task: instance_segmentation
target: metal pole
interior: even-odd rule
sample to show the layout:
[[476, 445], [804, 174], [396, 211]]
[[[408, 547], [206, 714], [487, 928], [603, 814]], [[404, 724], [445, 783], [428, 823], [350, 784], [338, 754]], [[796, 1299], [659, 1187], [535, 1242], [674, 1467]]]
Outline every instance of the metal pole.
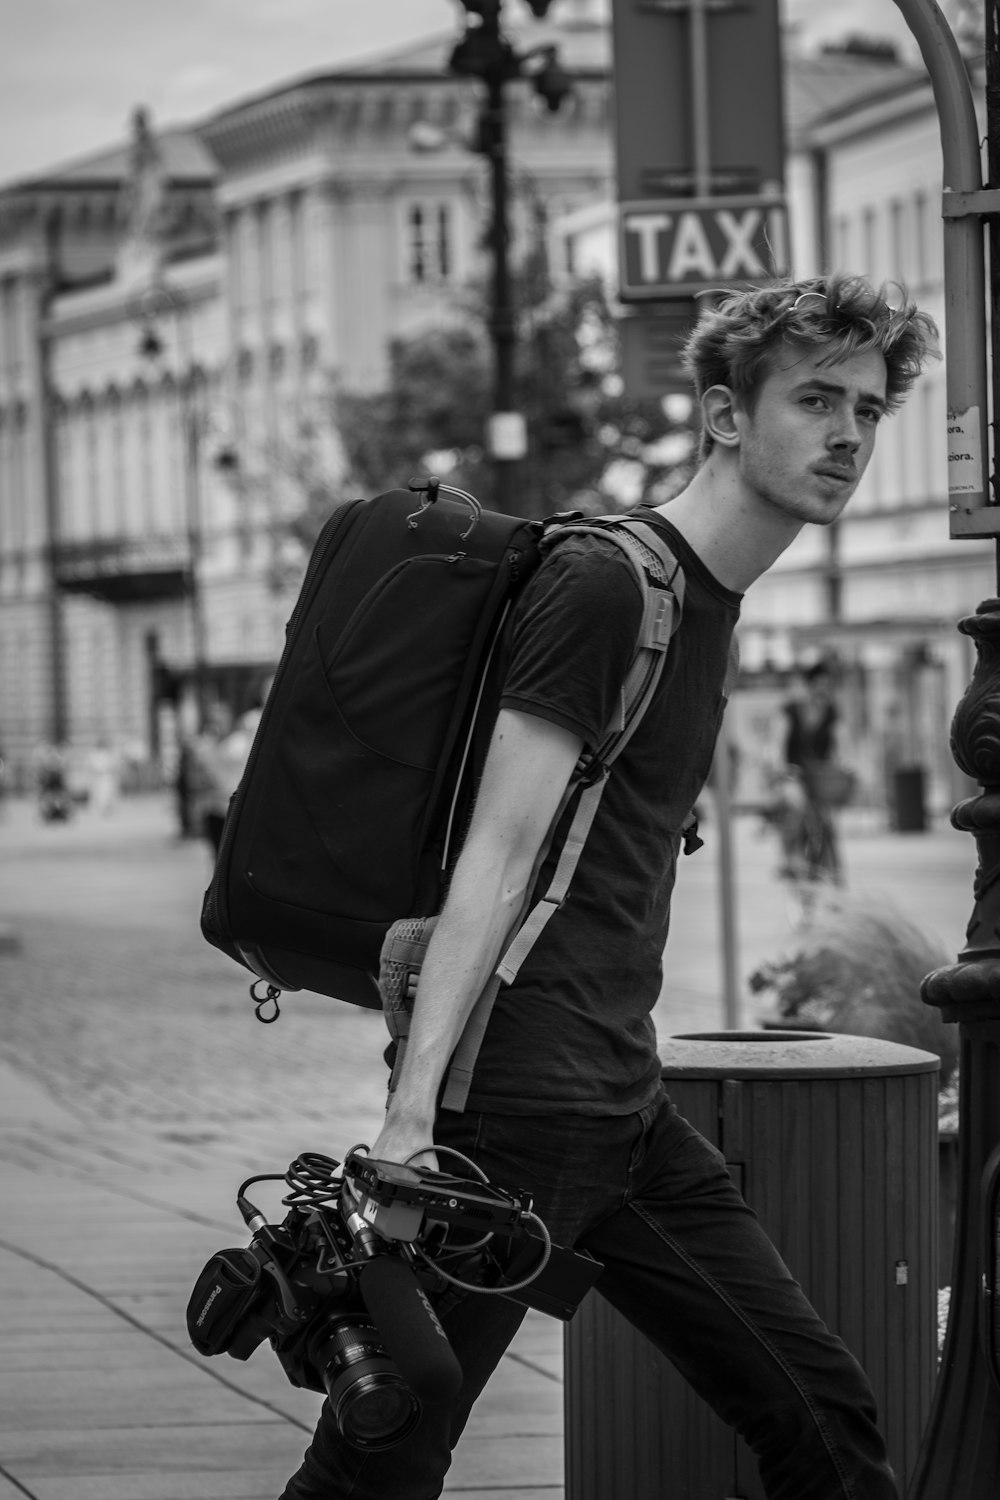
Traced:
[[[985, 37], [986, 83], [986, 134], [988, 179], [990, 188], [1000, 187], [1000, 35], [995, 3], [987, 3]], [[994, 421], [1000, 409], [1000, 328], [997, 321], [1000, 298], [1000, 223], [995, 215], [988, 220], [988, 281], [991, 307], [990, 330], [991, 338], [992, 410]], [[991, 498], [995, 505], [1000, 499], [997, 490], [997, 476], [994, 470], [991, 483]], [[1000, 593], [1000, 536], [997, 542], [997, 592]], [[996, 452], [996, 434], [994, 428], [994, 456]]]
[[[724, 1025], [731, 1030], [742, 1026], [742, 1001], [739, 962], [738, 924], [730, 780], [731, 776], [730, 740], [724, 716], [715, 748], [713, 784], [718, 842], [718, 880]], [[712, 190], [711, 157], [711, 121], [707, 13], [706, 0], [690, 0], [689, 34], [691, 89], [692, 158], [695, 197], [708, 198]]]
[[[958, 427], [967, 440], [964, 444], [949, 443], [950, 526], [952, 536], [983, 534], [984, 509], [988, 504], [988, 402], [987, 398], [985, 261], [982, 222], [964, 200], [982, 187], [979, 129], [966, 68], [954, 36], [934, 0], [894, 0], [920, 49], [931, 79], [939, 121], [944, 170], [943, 231], [945, 298], [945, 350], [949, 428]], [[991, 518], [988, 533], [1000, 530], [1000, 509]], [[960, 457], [964, 451], [972, 454], [971, 461]]]
[[490, 232], [492, 255], [492, 290], [489, 326], [493, 343], [495, 360], [494, 413], [490, 431], [490, 447], [493, 459], [495, 480], [494, 506], [498, 511], [510, 514], [515, 511], [514, 466], [520, 455], [516, 429], [512, 445], [508, 443], [507, 420], [514, 411], [514, 360], [516, 336], [509, 261], [509, 196], [505, 80], [501, 70], [497, 67], [487, 76], [487, 95], [483, 123], [483, 138], [490, 169], [492, 217]]
[[200, 727], [204, 722], [206, 703], [206, 630], [201, 578], [202, 529], [201, 525], [199, 417], [194, 405], [191, 374], [182, 375], [181, 392], [181, 414], [184, 444], [184, 474], [185, 510], [188, 550], [188, 584], [191, 624], [195, 697]]
[[156, 291], [164, 296], [175, 317], [179, 363], [178, 384], [183, 451], [184, 510], [188, 560], [188, 598], [192, 637], [192, 664], [195, 702], [198, 716], [199, 728], [203, 725], [206, 707], [206, 644], [207, 636], [201, 580], [202, 525], [200, 483], [200, 415], [196, 407], [194, 387], [193, 343], [188, 304], [182, 295], [168, 285], [160, 284]]
[[46, 524], [46, 553], [48, 568], [48, 607], [50, 654], [50, 736], [53, 744], [58, 745], [68, 742], [70, 730], [68, 698], [67, 649], [64, 600], [58, 573], [58, 555], [61, 532], [61, 513], [57, 429], [57, 410], [51, 370], [51, 336], [47, 324], [51, 306], [51, 293], [47, 286], [40, 294], [35, 312], [39, 331], [38, 353], [39, 359], [38, 382], [41, 416], [41, 456]]
[[[922, 988], [923, 999], [960, 1027], [959, 1153], [955, 1240], [948, 1325], [933, 1402], [907, 1500], [995, 1500], [1000, 1491], [1000, 1286], [1000, 1225], [986, 1187], [1000, 1144], [1000, 798], [1000, 601], [993, 598], [957, 626], [976, 643], [978, 664], [952, 723], [952, 750], [959, 767], [983, 786], [982, 794], [959, 803], [952, 814], [953, 825], [975, 835], [979, 860], [966, 945], [955, 964], [929, 975]], [[997, 181], [982, 193], [978, 127], [966, 69], [954, 37], [933, 0], [895, 0], [919, 44], [932, 81], [939, 118], [944, 162], [944, 226], [951, 536], [997, 535], [999, 511], [988, 504], [987, 484], [989, 414], [985, 370], [985, 272], [982, 213], [997, 211]], [[998, 77], [992, 0], [986, 0], [991, 80]], [[990, 296], [997, 303], [1000, 285], [994, 277]], [[991, 150], [991, 177], [997, 173], [997, 154]], [[992, 90], [988, 103], [992, 115], [997, 97]]]
[[719, 891], [724, 1023], [727, 1029], [740, 1029], [743, 1024], [742, 992], [739, 971], [739, 943], [734, 851], [732, 833], [731, 778], [732, 766], [728, 728], [724, 715], [715, 747], [712, 782], [718, 838], [718, 885]]
[[689, 27], [692, 113], [692, 150], [695, 196], [703, 199], [711, 195], [711, 110], [709, 92], [709, 77], [706, 0], [690, 0], [690, 23]]

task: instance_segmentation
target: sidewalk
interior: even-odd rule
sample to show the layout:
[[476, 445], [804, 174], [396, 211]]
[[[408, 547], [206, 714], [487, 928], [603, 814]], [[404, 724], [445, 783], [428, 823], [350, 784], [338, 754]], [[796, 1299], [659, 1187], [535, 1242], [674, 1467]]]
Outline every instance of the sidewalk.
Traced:
[[[174, 842], [169, 807], [159, 799], [135, 799], [105, 822], [83, 818], [62, 828], [41, 827], [27, 803], [10, 805], [0, 829], [0, 916], [19, 944], [0, 957], [0, 1324], [0, 1500], [275, 1500], [309, 1441], [321, 1398], [293, 1388], [266, 1345], [243, 1364], [224, 1356], [206, 1361], [190, 1347], [183, 1316], [194, 1278], [214, 1251], [248, 1240], [234, 1201], [239, 1181], [257, 1171], [281, 1171], [303, 1149], [338, 1155], [373, 1133], [382, 1108], [381, 1017], [301, 996], [276, 1028], [255, 1025], [239, 971], [201, 942], [194, 924], [207, 869], [202, 847]], [[562, 1325], [531, 1312], [473, 1417], [447, 1484], [449, 1500], [549, 1500], [562, 1493]], [[316, 1032], [332, 1036], [324, 1099], [305, 1101], [290, 1081], [311, 1064], [307, 1095], [317, 1093]]]
[[[311, 1430], [319, 1398], [292, 1388], [268, 1348], [246, 1362], [201, 1359], [188, 1344], [183, 1314], [194, 1278], [213, 1251], [247, 1241], [234, 1201], [238, 1182], [255, 1172], [282, 1171], [302, 1149], [342, 1156], [354, 1142], [372, 1138], [382, 1109], [381, 1017], [315, 997], [291, 995], [277, 1027], [255, 1025], [240, 972], [197, 935], [197, 913], [208, 870], [204, 848], [174, 841], [170, 806], [160, 798], [131, 799], [106, 823], [87, 816], [63, 828], [41, 827], [25, 803], [8, 807], [0, 839], [0, 920], [17, 936], [18, 949], [0, 952], [0, 1306], [4, 1354], [0, 1371], [0, 1500], [273, 1500], [299, 1461]], [[473, 1416], [445, 1490], [451, 1500], [551, 1500], [562, 1495], [562, 1327], [555, 1320], [531, 1313]], [[971, 905], [972, 840], [943, 827], [915, 839], [891, 835], [857, 820], [844, 831], [849, 884], [864, 892], [890, 891], [911, 918], [957, 950]], [[684, 863], [676, 899], [669, 977], [656, 1015], [661, 1035], [720, 1027], [716, 866], [710, 853]], [[774, 849], [747, 823], [737, 836], [742, 974], [791, 937], [773, 871]]]
[[[0, 1239], [0, 1320], [4, 1330], [0, 1393], [0, 1500], [273, 1500], [302, 1458], [321, 1398], [292, 1388], [266, 1346], [244, 1364], [225, 1357], [205, 1361], [190, 1347], [182, 1318], [192, 1283], [202, 1265], [218, 1248], [247, 1241], [233, 1202], [237, 1180], [211, 1164], [199, 1173], [150, 1157], [139, 1180], [132, 1173], [133, 1158], [151, 1144], [107, 1130], [84, 1139], [77, 1119], [41, 1089], [0, 1065], [0, 1125], [4, 1216]], [[562, 1494], [561, 1324], [531, 1313], [473, 1418], [446, 1487], [451, 1500], [470, 1500], [501, 1492], [511, 1500], [545, 1500]]]

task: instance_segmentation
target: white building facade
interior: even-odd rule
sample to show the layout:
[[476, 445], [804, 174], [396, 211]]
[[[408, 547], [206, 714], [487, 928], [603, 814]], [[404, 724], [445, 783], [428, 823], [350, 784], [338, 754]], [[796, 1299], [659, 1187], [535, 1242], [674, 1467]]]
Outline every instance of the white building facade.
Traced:
[[[338, 482], [337, 440], [328, 420], [336, 390], [376, 390], [385, 379], [389, 341], [450, 316], [458, 290], [485, 267], [486, 165], [467, 148], [477, 109], [474, 88], [445, 71], [453, 36], [373, 65], [301, 79], [161, 138], [163, 293], [152, 300], [122, 275], [123, 202], [131, 184], [126, 146], [0, 191], [0, 752], [25, 775], [38, 745], [61, 740], [82, 751], [103, 739], [121, 746], [151, 777], [168, 768], [180, 725], [193, 722], [195, 689], [246, 708], [276, 661], [303, 564], [284, 523], [300, 504], [303, 463]], [[750, 679], [833, 652], [843, 667], [849, 733], [864, 783], [877, 799], [892, 763], [924, 767], [934, 800], [946, 805], [962, 787], [947, 750], [947, 721], [971, 668], [954, 622], [992, 591], [992, 544], [948, 542], [943, 366], [934, 365], [905, 409], [885, 425], [876, 457], [847, 517], [833, 532], [808, 532], [746, 599], [741, 639]], [[883, 59], [842, 56], [787, 60], [788, 186], [794, 272], [802, 276], [833, 265], [907, 283], [923, 307], [943, 317], [940, 216], [941, 155], [930, 88], [921, 74]], [[572, 110], [540, 114], [526, 84], [509, 86], [513, 252], [555, 225], [553, 267], [567, 274], [610, 264], [607, 207], [615, 197], [609, 28], [568, 11], [566, 20], [527, 25], [517, 44], [555, 40], [576, 88]]]
[[[167, 132], [159, 142], [160, 290], [154, 294], [124, 274], [122, 244], [130, 232], [123, 206], [137, 197], [126, 145], [0, 192], [0, 752], [21, 781], [40, 745], [57, 742], [82, 751], [105, 739], [154, 776], [172, 761], [180, 730], [194, 728], [197, 696], [248, 707], [277, 660], [304, 561], [284, 522], [302, 505], [302, 468], [323, 476], [336, 494], [339, 452], [329, 416], [336, 390], [371, 391], [385, 381], [390, 340], [447, 319], [469, 277], [487, 269], [485, 163], [467, 145], [477, 106], [469, 87], [446, 72], [453, 36], [372, 66], [307, 78], [220, 112], [195, 129]], [[555, 38], [575, 83], [572, 115], [539, 114], [525, 82], [508, 87], [514, 256], [543, 218], [610, 195], [612, 155], [607, 27], [582, 19], [574, 26], [529, 25], [515, 40], [524, 47]], [[386, 474], [387, 487], [410, 476]]]

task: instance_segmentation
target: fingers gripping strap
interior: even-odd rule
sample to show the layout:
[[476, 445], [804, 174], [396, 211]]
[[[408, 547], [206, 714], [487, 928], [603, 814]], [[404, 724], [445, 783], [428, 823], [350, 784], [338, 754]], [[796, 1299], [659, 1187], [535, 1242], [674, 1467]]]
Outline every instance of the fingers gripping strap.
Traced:
[[[500, 961], [494, 975], [476, 1001], [456, 1047], [449, 1066], [440, 1106], [460, 1113], [464, 1110], [477, 1058], [501, 984], [511, 984], [545, 926], [565, 898], [591, 828], [608, 778], [606, 770], [600, 779], [583, 790], [546, 896], [534, 906]], [[436, 918], [398, 921], [390, 930], [382, 948], [380, 982], [386, 1024], [398, 1047], [388, 1093], [394, 1092], [406, 1050], [415, 985]]]

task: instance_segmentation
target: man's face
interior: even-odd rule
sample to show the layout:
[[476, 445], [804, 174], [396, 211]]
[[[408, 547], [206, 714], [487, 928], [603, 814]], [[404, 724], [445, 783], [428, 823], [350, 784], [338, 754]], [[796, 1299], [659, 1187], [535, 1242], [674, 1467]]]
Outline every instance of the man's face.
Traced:
[[877, 425], [886, 410], [886, 364], [877, 350], [854, 354], [834, 363], [822, 363], [826, 351], [787, 346], [780, 353], [758, 391], [753, 411], [737, 407], [736, 420], [740, 436], [739, 462], [742, 481], [765, 502], [796, 521], [828, 525], [839, 517], [865, 470], [873, 449]]

